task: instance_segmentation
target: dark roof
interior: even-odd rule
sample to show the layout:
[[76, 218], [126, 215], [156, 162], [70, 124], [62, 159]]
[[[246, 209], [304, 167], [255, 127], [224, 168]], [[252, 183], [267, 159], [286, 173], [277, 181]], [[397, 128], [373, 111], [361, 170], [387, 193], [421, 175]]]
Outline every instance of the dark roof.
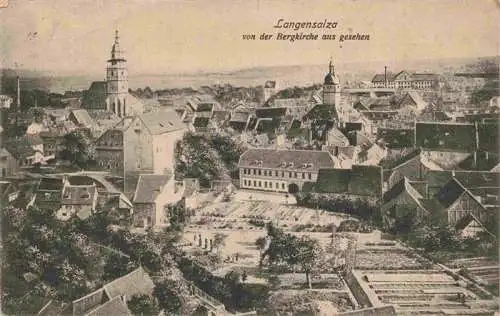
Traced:
[[158, 135], [179, 130], [186, 128], [185, 124], [181, 121], [179, 117], [175, 111], [166, 109], [155, 112], [151, 112], [143, 114], [139, 117], [150, 131], [154, 135]]
[[378, 128], [377, 133], [377, 138], [384, 141], [388, 148], [397, 148], [414, 147], [414, 138], [415, 134], [413, 129], [398, 129], [382, 128]]
[[205, 128], [209, 125], [210, 119], [206, 117], [195, 117], [193, 124], [194, 127], [197, 128]]
[[207, 111], [209, 112], [213, 110], [214, 104], [212, 103], [199, 103], [196, 108], [196, 111], [199, 112], [203, 112]]
[[413, 81], [431, 81], [439, 79], [437, 78], [439, 77], [435, 74], [429, 73], [415, 73], [411, 75]]
[[229, 111], [221, 110], [215, 110], [217, 111], [213, 111], [213, 113], [212, 120], [216, 122], [219, 126], [223, 125], [229, 118], [230, 117], [230, 113]]
[[[333, 160], [329, 153], [324, 151], [294, 150], [255, 149], [249, 149], [240, 156], [239, 166], [242, 167], [278, 168], [282, 168], [286, 170], [305, 171], [316, 171], [323, 168], [331, 168], [334, 164]], [[280, 167], [286, 162], [287, 167]], [[312, 164], [307, 167], [303, 166], [306, 164]], [[289, 166], [291, 162], [294, 166]]]
[[171, 175], [140, 175], [137, 185], [133, 200], [134, 203], [154, 203], [157, 197], [160, 193], [162, 189], [167, 183], [171, 179]]
[[278, 118], [261, 118], [263, 119], [258, 119], [255, 129], [258, 133], [275, 133], [275, 132], [280, 126], [281, 120]]
[[38, 190], [47, 191], [61, 191], [63, 187], [63, 184], [61, 180], [57, 178], [54, 178], [44, 177], [40, 179], [38, 187]]
[[94, 185], [77, 186], [69, 185], [64, 188], [62, 197], [61, 204], [66, 205], [92, 205], [94, 199], [97, 194], [97, 189]]
[[125, 295], [126, 298], [131, 298], [135, 295], [151, 295], [154, 288], [154, 283], [150, 277], [141, 266], [135, 270], [124, 276], [114, 280], [108, 283], [103, 286], [104, 290], [109, 297], [112, 298]]
[[[474, 154], [472, 154], [464, 160], [458, 164], [459, 169], [468, 170], [488, 171], [494, 168], [500, 162], [499, 157], [497, 153], [482, 152], [478, 152], [475, 154], [476, 158], [474, 160]], [[490, 138], [496, 138], [495, 136]]]
[[375, 196], [380, 196], [382, 193], [382, 168], [375, 166], [354, 165], [351, 169], [337, 169], [331, 168], [319, 170], [318, 177], [316, 183], [316, 191], [323, 193], [346, 193], [358, 195]]
[[416, 146], [432, 150], [448, 150], [467, 151], [472, 152], [475, 148], [475, 128], [473, 124], [446, 123], [438, 122], [416, 122]]
[[499, 137], [500, 133], [499, 123], [498, 121], [494, 123], [479, 123], [477, 127], [478, 128], [479, 148], [482, 150], [494, 152], [496, 153], [500, 151]]
[[347, 133], [348, 132], [354, 130], [359, 130], [359, 132], [362, 128], [362, 126], [363, 124], [359, 122], [345, 122], [344, 127]]
[[19, 159], [23, 159], [34, 154], [35, 152], [27, 136], [23, 136], [23, 137], [13, 139], [9, 139], [5, 141], [4, 145], [8, 152], [11, 153], [14, 158]]
[[267, 82], [266, 80], [264, 87], [267, 88], [275, 88], [276, 86], [276, 81], [274, 81], [268, 80]]
[[468, 189], [481, 188], [500, 188], [500, 173], [492, 172], [480, 172], [482, 171], [474, 172], [475, 171], [469, 172], [465, 171], [461, 172], [459, 171], [455, 171], [455, 178], [459, 180], [462, 185]]
[[304, 117], [304, 119], [311, 120], [336, 120], [338, 119], [338, 115], [334, 107], [324, 104], [316, 104]]
[[85, 314], [85, 316], [131, 316], [133, 315], [121, 297], [117, 296], [108, 301]]
[[87, 109], [106, 109], [107, 85], [107, 81], [94, 81], [91, 85], [87, 91], [84, 94], [82, 106]]
[[465, 188], [455, 179], [453, 179], [447, 183], [438, 193], [436, 197], [436, 198], [444, 208], [447, 208], [453, 204], [465, 191]]
[[397, 197], [402, 193], [406, 191], [414, 200], [417, 204], [419, 204], [419, 200], [423, 198], [423, 196], [414, 188], [412, 186], [408, 179], [404, 177], [390, 189], [386, 192], [384, 194], [383, 199], [385, 203], [386, 203]]
[[391, 73], [393, 72], [389, 72], [386, 74], [376, 74], [372, 80], [372, 82], [385, 82], [386, 78], [387, 80], [388, 81], [394, 81], [395, 78], [397, 74]]
[[259, 108], [255, 110], [255, 115], [259, 118], [276, 118], [285, 116], [287, 111], [287, 108], [281, 107], [282, 108], [275, 107], [277, 108]]

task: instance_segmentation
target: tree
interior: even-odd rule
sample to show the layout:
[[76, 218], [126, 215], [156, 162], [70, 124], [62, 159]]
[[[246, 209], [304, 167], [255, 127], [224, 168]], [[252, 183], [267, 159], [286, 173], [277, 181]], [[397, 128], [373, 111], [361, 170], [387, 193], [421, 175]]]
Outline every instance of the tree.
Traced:
[[216, 233], [214, 236], [213, 243], [213, 247], [216, 248], [218, 253], [220, 253], [220, 249], [225, 246], [225, 240], [227, 237], [227, 235], [222, 233]]
[[181, 231], [183, 228], [189, 221], [191, 214], [191, 210], [185, 207], [185, 202], [186, 201], [182, 200], [177, 203], [167, 205], [167, 211], [170, 223], [170, 231]]
[[109, 257], [107, 261], [104, 266], [104, 271], [103, 280], [113, 280], [127, 274], [128, 270], [129, 259], [121, 255], [112, 253]]
[[63, 140], [62, 145], [63, 150], [59, 154], [61, 159], [72, 162], [76, 167], [83, 169], [87, 168], [91, 160], [92, 155], [91, 148], [91, 142], [89, 138], [81, 131], [76, 130], [72, 132], [65, 135]]
[[307, 236], [304, 236], [297, 240], [296, 248], [297, 254], [297, 260], [302, 269], [306, 275], [306, 281], [309, 288], [313, 288], [312, 287], [310, 276], [313, 271], [318, 268], [320, 262], [322, 257], [322, 250], [320, 246], [318, 241]]
[[128, 308], [129, 308], [133, 315], [150, 316], [156, 316], [160, 313], [160, 308], [158, 302], [154, 297], [147, 295], [134, 295], [127, 304]]
[[178, 296], [176, 291], [174, 290], [175, 286], [172, 282], [167, 280], [160, 283], [156, 285], [153, 291], [153, 295], [158, 301], [160, 307], [168, 313], [179, 314], [182, 306], [182, 299]]

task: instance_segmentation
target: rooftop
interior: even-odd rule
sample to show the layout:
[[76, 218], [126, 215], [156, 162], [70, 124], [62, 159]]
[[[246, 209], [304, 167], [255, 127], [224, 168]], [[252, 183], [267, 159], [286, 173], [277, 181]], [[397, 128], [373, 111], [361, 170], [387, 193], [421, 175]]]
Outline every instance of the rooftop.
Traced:
[[334, 165], [334, 161], [328, 152], [322, 151], [296, 150], [255, 149], [249, 149], [242, 154], [240, 158], [239, 165], [241, 167], [278, 168], [289, 169], [291, 170], [316, 171], [322, 168], [332, 168]]
[[168, 182], [171, 178], [171, 175], [151, 175], [140, 175], [139, 178], [133, 200], [134, 203], [153, 203], [156, 201], [156, 197], [160, 194], [163, 188]]

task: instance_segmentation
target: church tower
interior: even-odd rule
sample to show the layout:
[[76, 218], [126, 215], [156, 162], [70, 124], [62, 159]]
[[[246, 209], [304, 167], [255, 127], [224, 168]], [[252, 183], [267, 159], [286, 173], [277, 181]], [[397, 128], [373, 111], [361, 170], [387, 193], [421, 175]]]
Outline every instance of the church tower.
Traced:
[[126, 61], [123, 55], [123, 52], [120, 47], [119, 40], [118, 30], [115, 31], [115, 40], [111, 50], [111, 57], [108, 61], [106, 80], [106, 96], [107, 110], [114, 113], [120, 117], [123, 117], [127, 115], [126, 110], [126, 103], [128, 92], [128, 75], [126, 65]]
[[333, 107], [340, 107], [340, 82], [338, 78], [335, 74], [334, 65], [330, 59], [329, 67], [329, 71], [324, 80], [323, 89], [323, 104]]

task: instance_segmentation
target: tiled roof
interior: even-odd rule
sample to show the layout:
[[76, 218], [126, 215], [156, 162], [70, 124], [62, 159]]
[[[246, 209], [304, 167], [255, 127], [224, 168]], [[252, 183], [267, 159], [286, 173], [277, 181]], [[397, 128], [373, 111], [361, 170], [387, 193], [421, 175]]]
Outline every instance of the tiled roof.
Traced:
[[414, 147], [414, 129], [396, 129], [382, 128], [378, 128], [377, 133], [377, 139], [383, 139], [384, 143], [390, 148], [397, 148]]
[[57, 178], [53, 177], [44, 177], [40, 179], [38, 186], [38, 190], [50, 191], [54, 190], [57, 191], [61, 191], [63, 187], [63, 184], [61, 180]]
[[347, 146], [349, 145], [349, 141], [348, 139], [341, 131], [334, 127], [333, 127], [327, 132], [327, 136], [330, 143], [334, 143], [334, 142], [340, 146]]
[[13, 139], [9, 139], [5, 141], [4, 145], [8, 152], [12, 154], [16, 159], [23, 159], [30, 156], [34, 154], [35, 151], [32, 147], [31, 141], [30, 140], [27, 136], [23, 136], [23, 137]]
[[92, 310], [83, 316], [131, 316], [133, 315], [121, 297], [117, 296], [108, 301]]
[[222, 125], [228, 120], [230, 116], [230, 111], [218, 110], [213, 112], [212, 120], [217, 123], [220, 127]]
[[287, 109], [282, 107], [281, 108], [275, 107], [271, 108], [259, 108], [255, 110], [255, 114], [257, 118], [275, 118], [282, 117], [286, 115]]
[[[282, 168], [286, 170], [309, 171], [316, 171], [323, 168], [332, 168], [334, 165], [334, 161], [328, 152], [322, 151], [296, 150], [284, 150], [262, 149], [249, 149], [242, 154], [240, 158], [239, 165], [241, 167], [279, 168], [281, 168], [282, 164], [286, 163], [287, 167]], [[313, 164], [308, 167], [305, 167], [305, 164]], [[293, 167], [289, 165], [293, 162]]]
[[412, 186], [406, 177], [405, 177], [402, 179], [384, 194], [384, 202], [388, 202], [400, 195], [402, 192], [406, 191], [414, 200], [417, 204], [421, 204], [418, 201], [424, 197], [414, 188]]
[[355, 146], [367, 145], [368, 146], [372, 144], [371, 140], [368, 137], [364, 132], [355, 130], [353, 131], [348, 132], [347, 137], [350, 143], [350, 145]]
[[338, 115], [334, 107], [328, 106], [330, 105], [320, 104], [316, 104], [304, 117], [304, 119], [311, 120], [327, 120], [338, 119]]
[[346, 193], [358, 195], [375, 196], [381, 196], [382, 188], [382, 168], [375, 166], [367, 166], [353, 165], [351, 169], [341, 169], [327, 168], [319, 170], [316, 186], [317, 192], [328, 193]]
[[415, 81], [430, 81], [437, 80], [438, 78], [436, 74], [428, 73], [415, 73], [411, 75], [412, 80]]
[[150, 131], [154, 135], [158, 135], [179, 130], [186, 128], [185, 124], [181, 121], [178, 115], [172, 110], [165, 109], [155, 112], [151, 112], [144, 114], [140, 115], [139, 117]]
[[126, 298], [130, 298], [136, 295], [151, 295], [154, 288], [154, 284], [149, 276], [142, 267], [140, 267], [126, 275], [115, 280], [103, 286], [104, 290], [109, 297], [112, 298], [125, 295]]
[[76, 120], [81, 126], [89, 128], [93, 128], [95, 125], [94, 121], [90, 116], [86, 109], [79, 109], [77, 110], [73, 110], [72, 113]]
[[500, 135], [500, 130], [499, 126], [500, 124], [498, 121], [494, 123], [478, 123], [477, 129], [479, 140], [479, 149], [484, 150], [495, 152], [500, 152], [500, 146], [499, 139], [498, 135]]
[[438, 122], [416, 122], [416, 146], [432, 150], [450, 150], [467, 151], [472, 152], [475, 148], [475, 128], [473, 124], [446, 123]]
[[202, 112], [206, 111], [211, 112], [213, 110], [214, 106], [214, 104], [210, 103], [199, 103], [196, 108], [197, 113], [198, 112]]
[[296, 98], [289, 98], [285, 99], [276, 99], [272, 102], [274, 103], [274, 107], [278, 108], [301, 107], [307, 105], [307, 100]]
[[472, 170], [485, 171], [489, 171], [495, 167], [500, 162], [499, 157], [497, 153], [477, 152], [476, 155], [476, 162], [474, 162], [474, 154], [472, 154], [464, 160], [459, 163], [458, 167], [463, 170]]
[[439, 192], [436, 197], [436, 198], [444, 208], [448, 208], [450, 206], [466, 191], [465, 188], [455, 179], [453, 179], [447, 183]]
[[255, 129], [258, 133], [274, 133], [280, 126], [281, 120], [278, 118], [260, 118], [262, 119], [258, 119]]
[[204, 128], [208, 127], [210, 120], [210, 118], [204, 117], [195, 117], [193, 124], [194, 127], [197, 128]]
[[83, 102], [83, 107], [89, 109], [106, 109], [106, 103], [107, 81], [96, 81], [91, 84], [88, 90], [84, 93]]
[[61, 204], [66, 205], [92, 205], [94, 199], [97, 192], [97, 188], [92, 185], [87, 185], [77, 186], [69, 185], [64, 188], [62, 197]]
[[385, 82], [385, 81], [387, 77], [387, 81], [394, 81], [394, 80], [397, 75], [398, 74], [396, 74], [389, 72], [388, 71], [387, 75], [383, 74], [376, 74], [372, 80], [372, 82]]
[[161, 192], [162, 188], [166, 185], [171, 178], [171, 175], [140, 175], [139, 178], [133, 200], [134, 203], [154, 203], [157, 197]]

